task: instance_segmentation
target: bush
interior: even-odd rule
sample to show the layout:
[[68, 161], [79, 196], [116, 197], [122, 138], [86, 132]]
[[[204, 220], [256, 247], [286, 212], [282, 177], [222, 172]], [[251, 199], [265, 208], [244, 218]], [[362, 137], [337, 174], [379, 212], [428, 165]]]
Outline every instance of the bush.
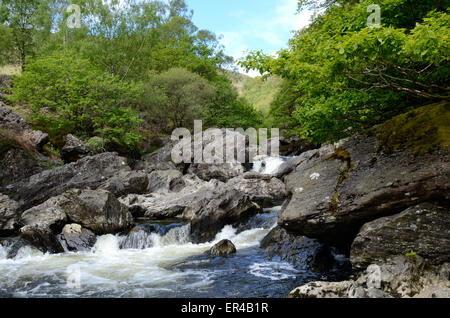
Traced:
[[72, 133], [82, 138], [97, 136], [104, 138], [106, 148], [124, 153], [132, 151], [141, 138], [138, 132], [139, 121], [137, 117], [137, 113], [132, 107], [136, 102], [138, 90], [138, 85], [120, 81], [116, 77], [97, 71], [87, 60], [79, 58], [69, 52], [60, 53], [56, 52], [49, 56], [39, 58], [29, 63], [22, 75], [15, 80], [12, 99], [16, 102], [25, 103], [31, 111], [31, 119], [34, 125], [41, 130], [48, 131], [53, 143], [60, 147], [66, 134]]

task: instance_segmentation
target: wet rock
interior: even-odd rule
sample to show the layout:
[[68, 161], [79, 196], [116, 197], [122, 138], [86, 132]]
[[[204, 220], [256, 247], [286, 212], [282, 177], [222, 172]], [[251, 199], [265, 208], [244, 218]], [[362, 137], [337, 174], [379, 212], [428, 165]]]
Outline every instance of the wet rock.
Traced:
[[142, 171], [133, 171], [121, 170], [116, 174], [101, 185], [100, 185], [99, 189], [103, 189], [108, 191], [119, 197], [125, 195], [129, 193], [138, 194], [142, 194], [147, 192], [147, 188], [149, 183], [149, 179], [147, 174]]
[[126, 237], [120, 242], [120, 249], [143, 249], [151, 247], [153, 243], [151, 236], [152, 229], [149, 227], [140, 226], [136, 226], [130, 230]]
[[0, 235], [5, 235], [6, 236], [13, 233], [17, 225], [19, 217], [18, 208], [19, 207], [17, 202], [12, 200], [7, 196], [0, 193]]
[[66, 136], [66, 143], [64, 146], [61, 150], [61, 157], [65, 163], [68, 163], [75, 162], [89, 154], [89, 149], [85, 146], [83, 142], [76, 137], [70, 134]]
[[450, 298], [450, 283], [449, 279], [450, 271], [450, 264], [446, 263], [438, 267], [431, 266], [418, 256], [407, 257], [403, 256], [399, 256], [388, 260], [384, 263], [379, 265], [375, 264], [370, 265], [357, 279], [337, 283], [323, 282], [312, 282], [298, 288], [291, 292], [289, 297], [294, 298], [328, 298], [332, 297], [345, 298], [390, 298], [429, 297], [433, 298], [438, 297]]
[[227, 182], [227, 187], [238, 190], [249, 196], [250, 200], [263, 206], [273, 206], [281, 204], [286, 199], [287, 195], [284, 183], [279, 179], [254, 173], [247, 173], [239, 177], [234, 178]]
[[448, 202], [450, 197], [450, 154], [445, 150], [439, 150], [416, 157], [409, 149], [388, 154], [377, 151], [377, 138], [368, 136], [357, 136], [342, 141], [335, 145], [330, 145], [302, 154], [294, 171], [285, 177], [287, 191], [292, 194], [292, 198], [280, 214], [279, 223], [286, 228], [306, 236], [320, 239], [333, 245], [345, 245], [349, 246], [363, 224], [378, 218], [396, 214], [413, 205], [426, 201]]
[[260, 247], [265, 250], [268, 255], [272, 257], [278, 256], [283, 260], [289, 261], [298, 267], [304, 270], [312, 270], [318, 272], [323, 272], [332, 268], [335, 260], [331, 254], [331, 249], [315, 240], [293, 234], [280, 227], [275, 227], [261, 242]]
[[72, 163], [36, 174], [26, 179], [8, 186], [3, 192], [18, 202], [21, 210], [25, 210], [44, 202], [52, 197], [59, 195], [70, 189], [97, 189], [109, 179], [115, 176], [122, 171], [131, 171], [130, 167], [126, 164], [126, 159], [117, 155], [116, 153], [103, 153], [98, 155], [86, 157], [74, 163]]
[[4, 239], [0, 239], [0, 246], [2, 246], [6, 251], [6, 258], [9, 259], [15, 258], [18, 254], [21, 249], [30, 245], [27, 241], [21, 238], [17, 237], [12, 237]]
[[23, 226], [19, 232], [20, 236], [30, 242], [42, 251], [47, 252], [56, 253], [63, 252], [64, 248], [57, 236], [61, 233], [65, 225], [69, 223], [76, 223], [98, 235], [113, 233], [129, 228], [133, 222], [132, 216], [124, 206], [109, 192], [102, 190], [70, 190], [59, 196], [54, 197], [43, 203], [24, 212], [21, 217], [20, 222]]
[[365, 269], [368, 265], [383, 263], [385, 259], [395, 256], [401, 256], [411, 252], [415, 253], [428, 261], [431, 265], [439, 265], [450, 261], [450, 212], [448, 208], [444, 208], [428, 203], [424, 203], [408, 208], [402, 213], [387, 217], [378, 219], [364, 225], [357, 236], [353, 243], [351, 251], [351, 261], [355, 269]]
[[191, 227], [191, 238], [194, 243], [200, 243], [212, 241], [218, 232], [226, 225], [236, 225], [244, 222], [259, 212], [261, 212], [261, 207], [250, 200], [249, 196], [242, 192], [234, 189], [231, 189], [225, 185], [220, 184], [215, 189], [211, 190], [201, 191], [192, 195], [192, 200], [188, 206], [184, 209], [182, 216], [184, 219], [190, 221]]
[[208, 254], [213, 256], [222, 257], [226, 257], [236, 253], [236, 251], [237, 251], [235, 246], [231, 241], [227, 240], [222, 240], [211, 248], [207, 253]]
[[78, 224], [68, 224], [63, 227], [61, 234], [57, 236], [63, 248], [66, 252], [73, 251], [77, 252], [80, 251], [89, 251], [95, 244], [97, 239], [95, 234], [89, 230], [82, 227]]

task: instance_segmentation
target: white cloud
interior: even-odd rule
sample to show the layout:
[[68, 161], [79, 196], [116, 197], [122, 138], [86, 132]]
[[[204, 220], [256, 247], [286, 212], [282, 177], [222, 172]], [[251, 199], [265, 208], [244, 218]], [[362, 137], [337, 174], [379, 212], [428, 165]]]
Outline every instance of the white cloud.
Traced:
[[[217, 32], [223, 35], [222, 43], [225, 47], [228, 54], [232, 56], [236, 59], [242, 58], [248, 50], [248, 42], [257, 40], [261, 42], [261, 48], [269, 46], [281, 49], [287, 45], [286, 39], [290, 37], [286, 33], [292, 31], [297, 31], [309, 25], [313, 11], [306, 11], [296, 14], [298, 0], [277, 0], [277, 5], [274, 10], [267, 15], [259, 16], [253, 16], [242, 11], [236, 11], [228, 13], [232, 16], [241, 20], [241, 30], [230, 32], [231, 31]], [[250, 76], [259, 76], [258, 72], [253, 71]], [[277, 52], [273, 52], [267, 52], [273, 55]]]

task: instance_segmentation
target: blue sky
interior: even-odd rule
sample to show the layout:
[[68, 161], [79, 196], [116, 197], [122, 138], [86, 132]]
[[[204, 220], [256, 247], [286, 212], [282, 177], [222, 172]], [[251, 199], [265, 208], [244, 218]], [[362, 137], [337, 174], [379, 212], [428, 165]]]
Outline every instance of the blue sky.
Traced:
[[193, 20], [197, 27], [210, 30], [219, 35], [223, 36], [221, 43], [225, 46], [227, 54], [232, 56], [237, 59], [243, 56], [246, 50], [262, 50], [266, 53], [273, 54], [280, 49], [286, 46], [288, 41], [292, 36], [292, 31], [300, 29], [308, 24], [310, 20], [311, 12], [303, 12], [296, 15], [297, 0], [186, 0], [190, 8], [194, 10], [194, 15]]

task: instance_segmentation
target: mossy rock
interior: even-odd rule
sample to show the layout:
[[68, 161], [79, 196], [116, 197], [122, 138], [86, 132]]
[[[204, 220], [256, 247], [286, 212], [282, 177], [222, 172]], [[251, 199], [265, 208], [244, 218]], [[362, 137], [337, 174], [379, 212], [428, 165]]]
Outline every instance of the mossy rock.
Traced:
[[445, 101], [440, 103], [432, 104], [418, 108], [412, 111], [395, 117], [381, 125], [374, 128], [369, 133], [377, 137], [379, 144], [379, 150], [389, 154], [402, 150], [410, 150], [417, 156], [419, 156], [440, 149], [444, 149], [448, 150], [450, 146], [450, 103]]

